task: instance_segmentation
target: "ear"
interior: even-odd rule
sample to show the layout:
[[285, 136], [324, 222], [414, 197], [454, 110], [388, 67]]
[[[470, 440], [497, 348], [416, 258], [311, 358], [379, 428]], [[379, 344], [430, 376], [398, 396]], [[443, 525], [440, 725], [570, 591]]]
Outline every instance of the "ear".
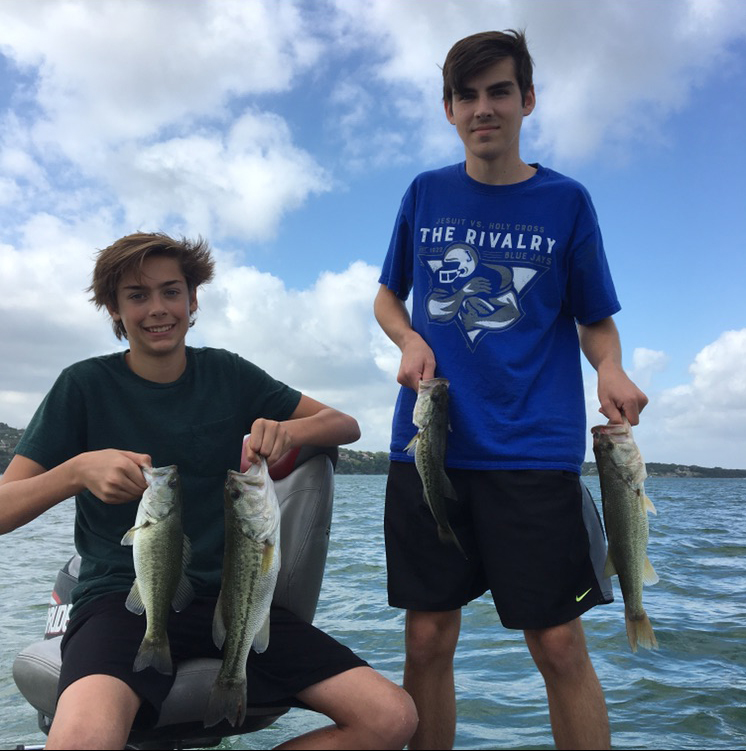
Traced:
[[455, 124], [452, 106], [452, 100], [447, 100], [449, 101], [444, 100], [443, 105], [444, 103], [444, 108], [446, 116], [448, 120], [451, 124]]
[[197, 293], [195, 288], [191, 293], [190, 298], [190, 302], [189, 309], [190, 313], [195, 313], [198, 308]]
[[117, 322], [121, 322], [121, 317], [117, 310], [107, 305], [107, 310], [113, 321]]
[[535, 91], [533, 83], [526, 93], [523, 106], [523, 115], [526, 116], [530, 115], [533, 111], [535, 107], [536, 103], [536, 98]]

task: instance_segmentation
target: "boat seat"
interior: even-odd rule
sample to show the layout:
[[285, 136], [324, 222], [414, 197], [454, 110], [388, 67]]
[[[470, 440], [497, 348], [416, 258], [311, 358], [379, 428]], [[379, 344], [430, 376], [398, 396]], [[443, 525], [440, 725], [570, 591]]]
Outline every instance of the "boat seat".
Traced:
[[[338, 453], [336, 448], [304, 446], [287, 453], [271, 470], [281, 510], [281, 565], [273, 601], [309, 623], [314, 619], [326, 561], [333, 505], [334, 474]], [[191, 748], [216, 746], [225, 736], [249, 733], [267, 727], [288, 711], [289, 707], [247, 708], [245, 723], [235, 728], [226, 720], [210, 728], [204, 728], [203, 719], [210, 691], [221, 664], [219, 659], [187, 659], [177, 665], [174, 684], [162, 707], [156, 726], [148, 731], [133, 730], [127, 746], [135, 748]], [[13, 677], [20, 692], [37, 712], [40, 730], [48, 733], [55, 710], [57, 685], [61, 663], [60, 644], [66, 626], [70, 592], [77, 581], [80, 559], [75, 554], [59, 573], [48, 615], [45, 638], [32, 643], [18, 654], [13, 665]]]

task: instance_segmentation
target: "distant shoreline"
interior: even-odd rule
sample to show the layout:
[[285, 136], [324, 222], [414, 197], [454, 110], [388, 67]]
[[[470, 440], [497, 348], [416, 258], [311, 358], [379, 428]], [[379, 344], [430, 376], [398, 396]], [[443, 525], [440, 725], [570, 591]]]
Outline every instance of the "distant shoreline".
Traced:
[[[387, 474], [389, 465], [388, 452], [370, 452], [339, 448], [339, 458], [336, 469], [336, 474]], [[648, 462], [646, 466], [649, 477], [668, 477], [721, 478], [746, 478], [746, 470], [701, 467], [696, 465], [683, 465], [668, 463]], [[581, 475], [586, 476], [598, 476], [596, 462], [583, 462]]]
[[[384, 475], [388, 473], [389, 460], [387, 451], [370, 452], [341, 448], [335, 474], [344, 475]], [[720, 467], [708, 468], [695, 465], [682, 465], [678, 464], [649, 462], [646, 466], [649, 477], [739, 478], [746, 478], [746, 469], [725, 469]], [[10, 427], [0, 421], [0, 473], [4, 472], [12, 457], [14, 449], [24, 430]], [[582, 476], [597, 476], [596, 464], [592, 462], [583, 462]]]

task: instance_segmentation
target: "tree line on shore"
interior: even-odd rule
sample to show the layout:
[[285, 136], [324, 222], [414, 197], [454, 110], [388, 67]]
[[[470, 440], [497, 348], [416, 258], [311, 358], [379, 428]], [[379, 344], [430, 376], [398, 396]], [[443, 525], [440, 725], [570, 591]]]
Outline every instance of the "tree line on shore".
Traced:
[[[359, 451], [340, 447], [336, 471], [339, 475], [384, 475], [388, 473], [389, 460], [387, 451]], [[649, 476], [676, 477], [727, 478], [746, 478], [746, 470], [740, 469], [707, 468], [694, 465], [682, 465], [671, 463], [648, 462], [646, 465]], [[11, 459], [16, 445], [24, 430], [13, 428], [0, 421], [0, 474], [4, 471]], [[584, 462], [582, 472], [584, 476], [598, 475], [596, 465], [592, 462]]]

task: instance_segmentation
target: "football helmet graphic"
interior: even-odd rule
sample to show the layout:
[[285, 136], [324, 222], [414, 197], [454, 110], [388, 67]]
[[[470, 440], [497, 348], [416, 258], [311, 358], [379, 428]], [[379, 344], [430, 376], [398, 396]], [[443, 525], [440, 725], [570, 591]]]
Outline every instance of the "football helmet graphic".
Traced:
[[438, 279], [441, 284], [453, 284], [457, 279], [471, 276], [476, 269], [477, 263], [477, 259], [472, 248], [464, 244], [454, 244], [448, 248], [443, 258], [443, 261], [438, 274]]

